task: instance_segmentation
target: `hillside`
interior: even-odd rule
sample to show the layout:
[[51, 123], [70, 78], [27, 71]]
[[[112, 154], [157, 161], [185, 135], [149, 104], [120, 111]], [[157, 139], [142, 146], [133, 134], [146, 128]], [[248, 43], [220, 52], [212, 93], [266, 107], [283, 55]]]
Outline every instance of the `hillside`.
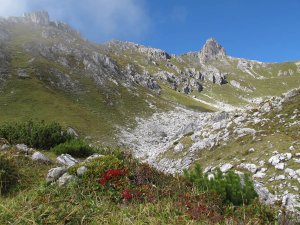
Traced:
[[[81, 224], [96, 224], [102, 218], [105, 224], [111, 224], [115, 220], [121, 220], [120, 224], [179, 224], [212, 223], [237, 224], [241, 223], [256, 224], [271, 224], [276, 221], [284, 223], [290, 213], [299, 217], [300, 198], [299, 194], [300, 182], [300, 122], [300, 62], [267, 63], [233, 57], [226, 54], [226, 50], [213, 38], [208, 39], [199, 52], [191, 52], [181, 55], [174, 55], [162, 50], [133, 43], [114, 40], [101, 44], [91, 43], [68, 25], [59, 21], [51, 21], [47, 12], [25, 13], [23, 17], [0, 18], [0, 130], [2, 134], [0, 141], [0, 156], [9, 161], [19, 169], [20, 178], [15, 187], [7, 196], [1, 197], [0, 211], [5, 217], [0, 218], [0, 222], [13, 220], [16, 213], [21, 217], [15, 224]], [[261, 203], [254, 201], [246, 205], [231, 205], [219, 196], [202, 203], [204, 197], [213, 196], [217, 193], [197, 189], [199, 184], [190, 177], [183, 176], [184, 170], [197, 171], [199, 163], [204, 169], [203, 179], [208, 183], [218, 177], [218, 167], [224, 175], [241, 185], [248, 175], [254, 182], [253, 186]], [[39, 121], [56, 122], [62, 125], [62, 130], [55, 132], [60, 136], [70, 132], [80, 139], [72, 146], [61, 146], [76, 154], [74, 149], [79, 148], [78, 152], [88, 149], [85, 155], [62, 156], [49, 147], [37, 147], [31, 144], [43, 140], [43, 135], [54, 137], [46, 128], [37, 128], [41, 135], [34, 133], [33, 124]], [[102, 188], [99, 176], [111, 170], [127, 185], [124, 190], [109, 186], [108, 190]], [[29, 127], [21, 131], [30, 133], [23, 136], [16, 131], [8, 136], [5, 123], [27, 122]], [[132, 189], [147, 195], [149, 199], [139, 196], [138, 201], [127, 202], [128, 192], [122, 198], [119, 194]], [[145, 183], [140, 184], [135, 178], [143, 166], [147, 167]], [[79, 165], [89, 169], [88, 178], [82, 178], [77, 170]], [[46, 163], [29, 159], [40, 152], [47, 158]], [[45, 180], [55, 168], [61, 171], [53, 181]], [[91, 163], [85, 158], [97, 153], [100, 159]], [[25, 144], [34, 149], [26, 148], [25, 155], [17, 144]], [[63, 161], [74, 163], [66, 165], [59, 160], [60, 155]], [[155, 192], [154, 200], [148, 196], [150, 192]], [[70, 200], [64, 210], [65, 198]], [[65, 177], [68, 182], [58, 185]], [[187, 200], [189, 207], [180, 202]], [[242, 210], [245, 217], [240, 217]], [[121, 168], [123, 172], [114, 171]], [[32, 169], [37, 169], [36, 175]], [[195, 197], [195, 202], [190, 199]]]
[[224, 49], [213, 39], [208, 40], [200, 53], [190, 53], [180, 56], [171, 55], [162, 50], [145, 47], [134, 43], [114, 41], [101, 45], [97, 45], [86, 40], [77, 32], [64, 23], [50, 20], [47, 12], [27, 13], [24, 17], [12, 17], [0, 20], [1, 77], [0, 81], [1, 89], [0, 103], [1, 107], [0, 117], [2, 122], [13, 120], [24, 120], [30, 117], [40, 119], [59, 121], [67, 126], [72, 126], [84, 135], [91, 136], [108, 144], [117, 143], [113, 138], [117, 126], [131, 126], [135, 124], [135, 117], [146, 117], [157, 111], [166, 111], [178, 104], [200, 111], [230, 109], [247, 104], [255, 98], [273, 95], [278, 95], [292, 88], [299, 86], [299, 71], [297, 63], [267, 64], [249, 60], [234, 58], [226, 55]]

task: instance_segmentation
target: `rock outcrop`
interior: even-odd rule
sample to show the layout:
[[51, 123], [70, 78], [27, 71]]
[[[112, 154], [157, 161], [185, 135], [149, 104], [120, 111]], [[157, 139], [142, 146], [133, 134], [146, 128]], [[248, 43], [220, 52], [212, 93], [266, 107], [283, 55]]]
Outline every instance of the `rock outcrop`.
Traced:
[[199, 54], [199, 57], [200, 63], [206, 64], [207, 63], [211, 60], [218, 60], [222, 59], [226, 56], [225, 49], [213, 38], [211, 38], [206, 41], [206, 42]]
[[40, 25], [44, 26], [48, 26], [50, 22], [49, 16], [48, 12], [44, 11], [36, 11], [38, 12], [24, 13], [24, 15], [25, 19], [30, 22]]

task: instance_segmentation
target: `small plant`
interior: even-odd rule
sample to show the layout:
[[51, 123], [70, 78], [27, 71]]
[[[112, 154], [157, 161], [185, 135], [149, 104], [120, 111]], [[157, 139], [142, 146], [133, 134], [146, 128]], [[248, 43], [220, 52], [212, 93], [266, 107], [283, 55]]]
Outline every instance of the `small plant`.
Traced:
[[239, 176], [230, 170], [227, 174], [223, 174], [218, 168], [214, 179], [208, 179], [207, 174], [204, 174], [201, 167], [198, 163], [193, 170], [189, 172], [185, 171], [185, 177], [189, 180], [194, 183], [199, 190], [203, 192], [212, 191], [218, 193], [221, 197], [225, 203], [231, 203], [235, 205], [249, 204], [257, 197], [257, 193], [255, 192], [253, 184], [249, 177], [245, 174], [244, 183], [243, 185]]
[[75, 157], [84, 157], [92, 155], [95, 152], [93, 148], [91, 147], [81, 139], [72, 139], [68, 141], [60, 144], [51, 149], [54, 153], [58, 155], [63, 154], [69, 154]]
[[16, 166], [10, 161], [3, 156], [0, 155], [0, 195], [8, 193], [11, 188], [17, 184], [19, 175], [18, 174]]
[[178, 207], [182, 210], [186, 212], [186, 214], [190, 216], [193, 220], [197, 220], [204, 221], [209, 217], [212, 222], [216, 223], [221, 220], [223, 219], [221, 214], [222, 202], [219, 197], [220, 196], [207, 193], [204, 193], [196, 195], [188, 193], [184, 193], [183, 195], [179, 196]]
[[110, 181], [114, 180], [115, 178], [119, 179], [118, 178], [126, 175], [126, 171], [125, 170], [117, 169], [110, 169], [106, 171], [100, 175], [100, 179], [99, 181], [101, 185], [105, 185]]
[[82, 177], [85, 182], [89, 182], [98, 184], [99, 180], [99, 176], [109, 170], [118, 169], [123, 168], [123, 162], [114, 156], [110, 155], [106, 155], [108, 156], [104, 156], [97, 158], [96, 158], [90, 161], [75, 165], [69, 168], [68, 171], [71, 174], [76, 174], [77, 169], [82, 166], [86, 166], [87, 170]]
[[127, 189], [126, 189], [122, 191], [122, 198], [126, 201], [128, 201], [132, 199], [133, 198], [133, 194], [131, 190]]

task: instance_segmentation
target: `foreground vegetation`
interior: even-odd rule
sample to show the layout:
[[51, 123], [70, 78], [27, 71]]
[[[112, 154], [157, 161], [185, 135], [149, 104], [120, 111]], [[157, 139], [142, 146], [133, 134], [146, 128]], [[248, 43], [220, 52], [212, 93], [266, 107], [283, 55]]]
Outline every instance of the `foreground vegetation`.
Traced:
[[77, 169], [84, 165], [88, 171], [66, 186], [60, 187], [56, 184], [46, 184], [45, 177], [49, 169], [58, 165], [35, 162], [28, 157], [13, 148], [1, 152], [0, 163], [0, 185], [1, 189], [0, 206], [0, 224], [274, 224], [276, 220], [275, 210], [259, 203], [251, 181], [247, 178], [242, 186], [239, 176], [233, 173], [222, 175], [219, 171], [213, 180], [209, 179], [202, 171], [200, 165], [186, 172], [184, 176], [175, 176], [164, 174], [146, 164], [140, 163], [129, 154], [120, 150], [107, 148], [97, 149], [90, 147], [81, 140], [71, 139], [43, 152], [54, 161], [55, 154], [67, 153], [80, 157], [85, 157], [96, 152], [104, 156], [89, 161], [85, 161], [69, 168], [68, 173], [76, 175]]

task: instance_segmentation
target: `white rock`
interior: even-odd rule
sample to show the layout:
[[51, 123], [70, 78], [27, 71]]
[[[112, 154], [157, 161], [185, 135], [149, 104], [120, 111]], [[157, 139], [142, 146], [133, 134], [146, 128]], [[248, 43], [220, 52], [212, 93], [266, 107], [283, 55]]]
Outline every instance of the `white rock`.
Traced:
[[290, 153], [287, 153], [283, 154], [277, 154], [271, 157], [268, 161], [268, 162], [274, 166], [275, 166], [279, 163], [283, 161], [287, 161], [291, 159], [292, 158], [292, 154]]
[[75, 137], [76, 137], [80, 136], [78, 134], [73, 128], [69, 127], [68, 129], [67, 127], [67, 134], [71, 135]]
[[68, 154], [63, 154], [61, 155], [56, 158], [57, 162], [65, 166], [69, 167], [75, 165], [77, 162], [78, 164], [78, 161], [70, 155]]
[[228, 121], [225, 120], [217, 122], [212, 125], [213, 130], [218, 130], [226, 127], [227, 126], [227, 122]]
[[209, 174], [208, 176], [208, 180], [211, 180], [215, 178], [214, 174]]
[[279, 163], [280, 163], [281, 160], [278, 154], [276, 155], [271, 157], [268, 161], [268, 162], [274, 166], [275, 166]]
[[34, 153], [31, 158], [32, 158], [33, 161], [37, 161], [44, 162], [48, 163], [52, 161], [51, 160], [43, 154], [40, 152], [38, 151]]
[[294, 186], [293, 189], [298, 192], [299, 190], [299, 188]]
[[300, 207], [299, 196], [292, 194], [288, 193], [284, 195], [282, 199], [282, 206], [288, 210], [288, 211], [293, 212], [298, 211], [296, 210]]
[[251, 177], [255, 178], [262, 178], [266, 177], [266, 173], [262, 172], [258, 171], [260, 172], [258, 172]]
[[267, 102], [261, 107], [260, 111], [266, 113], [267, 113], [271, 111], [271, 107], [269, 102]]
[[262, 168], [258, 171], [261, 172], [265, 172], [269, 169], [265, 168]]
[[275, 168], [279, 170], [283, 170], [285, 166], [285, 164], [284, 163], [280, 163], [276, 165], [275, 164]]
[[297, 178], [297, 174], [293, 169], [287, 168], [286, 168], [284, 172], [287, 174], [288, 174], [288, 178], [293, 179], [293, 178]]
[[246, 118], [242, 116], [240, 116], [233, 120], [234, 123], [238, 124], [244, 121], [245, 121]]
[[183, 150], [184, 149], [184, 145], [181, 143], [177, 144], [174, 148], [175, 153], [176, 152], [179, 152]]
[[206, 173], [211, 172], [213, 168], [212, 166], [209, 166], [205, 168], [203, 172]]
[[72, 181], [75, 181], [76, 180], [76, 176], [68, 174], [69, 173], [64, 173], [58, 180], [58, 184], [60, 187], [64, 186], [68, 184]]
[[90, 156], [83, 161], [88, 162], [89, 162], [97, 158], [103, 157], [105, 155], [96, 154], [94, 154]]
[[233, 165], [229, 163], [227, 163], [223, 164], [220, 168], [221, 172], [225, 173], [231, 169], [232, 167], [233, 169]]
[[198, 150], [198, 151], [203, 149], [210, 148], [214, 146], [214, 142], [209, 138], [204, 138], [206, 139], [200, 140], [196, 142], [191, 146], [190, 151], [193, 151], [191, 152]]
[[240, 168], [246, 169], [252, 173], [255, 173], [257, 170], [257, 166], [254, 164], [247, 163], [243, 163], [238, 166]]
[[250, 153], [252, 153], [256, 150], [254, 148], [250, 148], [248, 151]]
[[275, 177], [275, 180], [285, 180], [285, 178], [286, 180], [285, 175], [279, 175]]
[[299, 169], [295, 171], [298, 176], [300, 177], [300, 169]]
[[297, 157], [300, 157], [300, 153], [295, 153], [296, 158]]
[[17, 144], [16, 146], [17, 150], [22, 151], [28, 153], [29, 151], [29, 149], [27, 145], [23, 144]]
[[300, 163], [300, 159], [294, 159], [296, 158], [292, 159], [297, 163]]
[[66, 168], [64, 167], [56, 167], [58, 168], [53, 168], [49, 170], [47, 175], [46, 180], [48, 183], [52, 182], [56, 180], [66, 172]]
[[256, 132], [257, 131], [251, 128], [238, 128], [234, 130], [234, 134], [235, 133], [240, 137], [242, 137], [246, 135], [254, 135]]
[[276, 201], [277, 200], [276, 196], [270, 193], [269, 190], [260, 183], [258, 182], [254, 182], [254, 186], [255, 190], [257, 193], [259, 197], [259, 200], [264, 203], [268, 205], [273, 205]]
[[10, 148], [10, 145], [6, 144], [2, 145], [0, 149], [2, 150], [6, 150]]
[[77, 171], [77, 175], [79, 176], [83, 176], [83, 175], [87, 170], [88, 169], [84, 166], [82, 166], [78, 168]]
[[290, 146], [289, 149], [291, 151], [295, 151], [295, 150], [294, 146]]
[[290, 160], [292, 158], [292, 154], [290, 153], [285, 153], [284, 156], [286, 161]]

